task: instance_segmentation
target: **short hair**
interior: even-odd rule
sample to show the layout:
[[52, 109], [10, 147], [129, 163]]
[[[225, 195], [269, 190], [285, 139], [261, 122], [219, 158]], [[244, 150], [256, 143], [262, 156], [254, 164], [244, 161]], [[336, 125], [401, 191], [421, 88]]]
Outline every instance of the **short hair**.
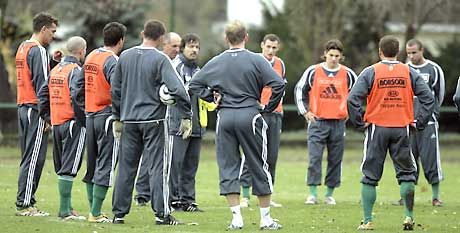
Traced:
[[396, 57], [399, 51], [399, 43], [398, 39], [394, 36], [390, 35], [385, 35], [387, 36], [382, 37], [379, 42], [379, 48], [382, 52], [385, 57]]
[[126, 32], [127, 28], [123, 24], [116, 22], [111, 22], [107, 24], [106, 24], [103, 29], [103, 37], [104, 45], [107, 46], [113, 46], [117, 45], [118, 42], [125, 37]]
[[228, 24], [227, 25], [225, 29], [225, 35], [227, 39], [230, 44], [235, 45], [240, 43], [243, 42], [247, 34], [247, 31], [245, 27], [241, 21], [236, 20], [236, 21], [231, 22]]
[[173, 35], [177, 36], [177, 37], [181, 38], [179, 34], [175, 32], [169, 32], [165, 34], [163, 43], [166, 44], [172, 43], [171, 42]]
[[148, 39], [154, 40], [158, 40], [159, 38], [165, 34], [166, 30], [165, 26], [164, 26], [163, 22], [162, 22], [158, 20], [148, 20], [144, 25], [144, 37]]
[[417, 45], [419, 50], [422, 50], [423, 49], [423, 45], [420, 40], [416, 39], [410, 39], [406, 44], [406, 46], [412, 46]]
[[38, 33], [44, 27], [42, 26], [48, 27], [52, 26], [53, 22], [57, 27], [58, 25], [58, 21], [55, 17], [50, 14], [46, 12], [41, 12], [37, 14], [36, 14], [33, 19], [33, 32]]
[[74, 36], [70, 38], [69, 38], [66, 43], [66, 48], [69, 52], [69, 53], [73, 54], [86, 47], [86, 40], [79, 36]]
[[269, 34], [265, 35], [262, 41], [264, 44], [267, 40], [274, 41], [278, 41], [276, 42], [281, 43], [281, 41], [279, 37], [275, 34]]
[[330, 50], [337, 50], [343, 53], [343, 45], [341, 41], [337, 39], [333, 39], [328, 41], [324, 44], [324, 49], [326, 52]]
[[200, 43], [200, 39], [199, 36], [193, 33], [189, 33], [187, 34], [186, 34], [182, 37], [180, 45], [180, 50], [182, 53], [185, 47], [188, 43]]

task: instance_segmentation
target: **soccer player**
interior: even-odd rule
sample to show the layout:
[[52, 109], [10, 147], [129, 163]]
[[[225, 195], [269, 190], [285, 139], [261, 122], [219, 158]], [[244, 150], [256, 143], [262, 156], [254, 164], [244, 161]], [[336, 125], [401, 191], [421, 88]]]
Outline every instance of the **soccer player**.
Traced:
[[85, 121], [84, 108], [80, 108], [84, 103], [77, 104], [76, 87], [78, 78], [81, 74], [82, 70], [81, 66], [86, 54], [86, 42], [82, 37], [75, 36], [67, 40], [66, 47], [70, 54], [64, 57], [59, 64], [52, 69], [47, 83], [42, 86], [38, 94], [39, 100], [39, 113], [42, 118], [53, 126], [53, 156], [55, 172], [58, 176], [58, 187], [60, 199], [60, 203], [58, 215], [62, 220], [86, 220], [85, 216], [79, 216], [77, 212], [71, 208], [71, 197], [73, 182], [81, 165], [85, 141]]
[[[151, 162], [147, 160], [148, 156], [142, 156], [141, 159], [138, 172], [137, 179], [135, 187], [137, 193], [134, 198], [136, 205], [141, 206], [145, 206], [149, 201], [151, 199], [150, 194], [149, 176], [148, 172], [149, 168], [148, 166]], [[175, 60], [178, 56], [180, 49], [181, 39], [180, 35], [174, 32], [167, 32], [164, 38], [162, 45], [163, 51], [171, 60]], [[179, 208], [179, 206], [174, 206], [175, 209]]]
[[[398, 62], [396, 58], [399, 51], [399, 41], [393, 36], [383, 36], [379, 42], [379, 54], [381, 61], [364, 69], [359, 76], [348, 97], [348, 110], [351, 123], [357, 128], [365, 131], [364, 148], [364, 157], [361, 165], [362, 177], [361, 201], [364, 214], [364, 221], [358, 226], [358, 230], [374, 230], [372, 214], [373, 206], [376, 199], [376, 187], [382, 176], [386, 154], [388, 150], [395, 167], [397, 180], [400, 185], [400, 192], [404, 202], [404, 210], [405, 218], [403, 224], [403, 230], [413, 230], [414, 226], [413, 214], [414, 198], [414, 184], [416, 180], [416, 164], [410, 148], [410, 135], [415, 130], [422, 130], [430, 119], [434, 106], [434, 99], [432, 94], [422, 77], [412, 68], [405, 64]], [[414, 115], [413, 100], [414, 95], [418, 98], [419, 106]], [[364, 101], [367, 106], [364, 111]]]
[[[272, 179], [274, 185], [275, 179], [275, 172], [278, 155], [280, 140], [280, 136], [282, 128], [282, 120], [283, 116], [282, 99], [276, 109], [272, 112], [263, 114], [264, 119], [268, 125], [267, 136], [267, 161]], [[276, 56], [281, 44], [280, 38], [274, 34], [266, 34], [264, 37], [260, 45], [262, 50], [261, 54], [271, 65], [280, 78], [286, 82], [285, 71], [285, 66], [283, 60]], [[240, 204], [242, 208], [250, 206], [250, 196], [251, 176], [249, 172], [247, 163], [245, 162], [243, 166], [242, 174], [240, 176], [240, 180], [242, 187], [242, 198]], [[262, 91], [260, 103], [263, 105], [267, 105], [271, 95], [271, 87], [265, 87]], [[275, 207], [282, 207], [282, 205], [271, 200], [270, 206]]]
[[[229, 49], [211, 59], [192, 79], [189, 86], [192, 93], [209, 102], [213, 101], [215, 91], [221, 96], [219, 106], [216, 130], [216, 149], [220, 180], [220, 194], [226, 197], [228, 204], [233, 215], [233, 219], [228, 227], [229, 230], [240, 229], [244, 226], [239, 203], [240, 190], [239, 175], [241, 160], [239, 148], [241, 146], [249, 165], [253, 180], [253, 194], [259, 197], [260, 215], [260, 229], [281, 229], [282, 225], [274, 221], [270, 215], [270, 201], [273, 188], [272, 179], [267, 162], [266, 132], [269, 127], [260, 113], [272, 112], [278, 105], [284, 90], [284, 82], [263, 57], [245, 49], [245, 44], [248, 40], [248, 35], [245, 27], [238, 20], [228, 24], [225, 29], [225, 39], [229, 46]], [[272, 87], [272, 95], [268, 104], [262, 110], [259, 103], [262, 88], [266, 86]]]
[[112, 115], [114, 119], [113, 128], [116, 138], [121, 138], [120, 144], [121, 146], [116, 181], [113, 195], [112, 210], [114, 214], [113, 224], [124, 224], [124, 216], [128, 214], [130, 210], [135, 177], [137, 172], [141, 154], [147, 157], [145, 161], [149, 161], [149, 171], [152, 202], [151, 203], [152, 209], [155, 213], [155, 220], [157, 225], [176, 225], [181, 224], [170, 213], [168, 180], [169, 176], [169, 152], [164, 150], [167, 130], [164, 126], [166, 107], [160, 100], [159, 91], [161, 85], [165, 84], [170, 94], [175, 96], [179, 116], [181, 120], [178, 135], [182, 135], [184, 139], [191, 135], [191, 122], [190, 99], [180, 78], [174, 69], [169, 58], [156, 48], [161, 44], [165, 33], [165, 28], [162, 22], [155, 20], [149, 20], [144, 24], [144, 29], [141, 33], [143, 39], [141, 45], [132, 47], [122, 53], [116, 67], [115, 74], [112, 81], [112, 104], [113, 108]]
[[38, 187], [40, 178], [45, 160], [47, 148], [48, 130], [50, 126], [39, 116], [37, 107], [38, 101], [37, 94], [42, 85], [48, 80], [49, 74], [49, 58], [45, 47], [49, 45], [52, 41], [58, 25], [58, 20], [53, 16], [47, 13], [41, 12], [34, 16], [33, 21], [33, 33], [30, 39], [25, 41], [20, 45], [16, 54], [17, 93], [19, 142], [21, 150], [21, 159], [18, 180], [18, 190], [16, 198], [16, 215], [21, 216], [47, 216], [50, 214], [40, 210], [34, 206], [36, 202], [35, 193]]
[[[409, 61], [408, 65], [414, 69], [423, 79], [425, 81], [435, 97], [435, 104], [434, 111], [425, 129], [414, 132], [411, 136], [411, 144], [412, 152], [419, 168], [419, 159], [423, 168], [425, 177], [432, 188], [432, 206], [442, 206], [442, 202], [439, 197], [439, 184], [443, 179], [443, 175], [441, 165], [438, 131], [439, 126], [438, 121], [440, 114], [440, 108], [444, 98], [445, 88], [444, 73], [440, 66], [434, 62], [424, 58], [424, 48], [421, 42], [416, 39], [411, 39], [406, 44], [406, 50]], [[418, 102], [416, 97], [414, 100], [416, 109], [418, 106]], [[419, 169], [417, 169], [416, 177], [416, 181], [418, 181], [419, 173]], [[398, 204], [402, 205], [403, 200], [401, 198]]]
[[349, 68], [339, 63], [343, 58], [343, 44], [338, 40], [331, 40], [325, 43], [323, 57], [325, 61], [307, 68], [298, 82], [295, 89], [295, 102], [297, 106], [299, 114], [303, 116], [308, 123], [307, 131], [308, 137], [308, 141], [309, 163], [306, 182], [309, 187], [310, 193], [304, 204], [311, 205], [318, 204], [317, 190], [317, 186], [321, 184], [322, 162], [322, 157], [325, 146], [327, 149], [327, 171], [325, 179], [326, 190], [325, 199], [325, 204], [335, 205], [336, 202], [332, 195], [335, 188], [339, 187], [341, 183], [342, 163], [344, 147], [345, 123], [348, 117], [346, 98], [356, 79], [356, 74]]
[[[207, 110], [215, 110], [215, 104], [208, 103], [202, 100], [196, 95], [191, 95], [192, 119], [192, 132], [190, 138], [184, 139], [178, 134], [180, 127], [180, 123], [181, 119], [177, 107], [173, 106], [169, 107], [169, 141], [173, 142], [168, 146], [172, 147], [172, 160], [170, 182], [170, 197], [171, 205], [174, 209], [189, 212], [201, 212], [201, 210], [196, 202], [195, 191], [195, 178], [198, 166], [200, 155], [202, 137], [204, 136], [206, 125], [202, 125], [202, 121], [207, 124]], [[195, 73], [199, 71], [197, 60], [200, 49], [200, 38], [194, 33], [184, 35], [180, 44], [180, 52], [178, 58], [173, 61], [173, 65], [181, 78], [181, 81], [187, 86]]]
[[103, 29], [103, 38], [104, 46], [93, 50], [87, 57], [84, 66], [84, 74], [79, 83], [79, 98], [85, 100], [86, 121], [87, 133], [87, 170], [82, 182], [86, 182], [87, 196], [90, 207], [89, 222], [98, 223], [108, 223], [112, 221], [106, 215], [102, 214], [101, 209], [109, 187], [113, 185], [114, 169], [116, 163], [118, 151], [118, 141], [114, 139], [112, 132], [112, 116], [111, 83], [119, 54], [123, 47], [126, 30], [125, 26], [116, 22], [112, 22], [105, 25]]

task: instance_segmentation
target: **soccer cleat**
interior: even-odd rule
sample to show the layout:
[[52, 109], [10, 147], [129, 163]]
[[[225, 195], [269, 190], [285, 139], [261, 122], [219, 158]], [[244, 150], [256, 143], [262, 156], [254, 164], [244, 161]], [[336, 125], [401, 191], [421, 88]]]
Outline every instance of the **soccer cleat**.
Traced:
[[107, 217], [106, 215], [102, 214], [98, 216], [94, 216], [90, 213], [88, 218], [88, 222], [93, 223], [112, 223], [112, 220]]
[[241, 230], [243, 227], [243, 225], [240, 225], [232, 223], [229, 225], [228, 226], [226, 230], [228, 231], [239, 230]]
[[404, 202], [402, 198], [400, 199], [399, 200], [392, 203], [392, 205], [399, 206], [403, 206], [404, 204]]
[[164, 217], [159, 217], [157, 216], [155, 217], [156, 225], [183, 225], [184, 223], [179, 221], [172, 216], [173, 215], [169, 215]]
[[250, 205], [250, 200], [247, 198], [245, 198], [243, 197], [240, 202], [240, 207], [243, 208], [248, 208]]
[[171, 207], [175, 210], [173, 211], [178, 211], [182, 210], [182, 203], [179, 201], [173, 201], [172, 203], [171, 201]]
[[21, 209], [17, 209], [16, 216], [25, 216], [40, 217], [44, 217], [49, 216], [49, 213], [42, 211], [37, 208], [33, 206], [32, 206]]
[[271, 200], [270, 202], [270, 206], [276, 208], [281, 208], [282, 206], [282, 204], [277, 203]]
[[359, 226], [358, 226], [357, 230], [374, 230], [374, 226], [373, 222], [369, 221], [370, 222], [364, 223], [363, 220]]
[[406, 217], [403, 223], [403, 230], [407, 231], [411, 231], [414, 230], [415, 223], [411, 217], [406, 216]]
[[313, 205], [318, 204], [318, 202], [316, 198], [317, 197], [311, 196], [309, 196], [304, 203], [307, 205]]
[[325, 196], [325, 204], [330, 205], [336, 205], [336, 203], [335, 199], [331, 196], [327, 196], [326, 198]]
[[70, 214], [64, 215], [62, 215], [58, 214], [58, 215], [62, 220], [67, 221], [82, 221], [86, 220], [86, 217], [79, 215], [77, 211], [73, 210], [71, 210]]
[[205, 212], [202, 209], [198, 208], [198, 204], [196, 203], [187, 203], [182, 205], [182, 210], [186, 212]]
[[260, 227], [260, 230], [277, 230], [282, 229], [282, 225], [277, 222], [272, 220], [272, 222], [271, 223], [267, 225], [262, 225], [261, 223]]
[[114, 216], [112, 223], [115, 224], [125, 224], [125, 222], [124, 217], [118, 217]]
[[435, 199], [432, 200], [432, 206], [436, 206], [441, 207], [443, 206], [443, 202], [440, 200], [435, 198]]

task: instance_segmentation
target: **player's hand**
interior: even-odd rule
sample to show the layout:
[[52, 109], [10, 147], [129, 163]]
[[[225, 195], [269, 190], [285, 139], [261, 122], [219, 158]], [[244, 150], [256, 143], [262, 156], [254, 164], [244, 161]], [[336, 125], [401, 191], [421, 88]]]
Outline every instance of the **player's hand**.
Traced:
[[52, 125], [50, 123], [46, 122], [45, 125], [44, 132], [50, 132], [52, 129]]
[[114, 122], [113, 120], [112, 126], [113, 136], [118, 140], [120, 140], [122, 132], [122, 129], [123, 123], [117, 120], [115, 120]]
[[317, 118], [315, 114], [310, 111], [308, 111], [308, 112], [304, 114], [304, 118], [309, 122], [315, 123], [316, 122], [316, 118]]
[[190, 119], [182, 119], [181, 122], [178, 134], [181, 135], [183, 139], [187, 139], [191, 135], [192, 131], [192, 124]]
[[214, 101], [214, 102], [218, 107], [220, 103], [221, 102], [222, 96], [221, 94], [215, 91], [213, 91]]
[[55, 51], [54, 52], [52, 58], [54, 61], [59, 62], [60, 62], [63, 56], [63, 52], [61, 50], [57, 50]]

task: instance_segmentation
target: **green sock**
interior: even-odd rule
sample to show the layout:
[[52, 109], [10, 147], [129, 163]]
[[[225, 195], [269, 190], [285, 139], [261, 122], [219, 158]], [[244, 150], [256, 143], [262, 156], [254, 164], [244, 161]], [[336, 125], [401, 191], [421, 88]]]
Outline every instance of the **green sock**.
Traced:
[[326, 194], [325, 196], [328, 197], [332, 197], [334, 190], [334, 188], [332, 187], [327, 187]]
[[90, 208], [91, 208], [93, 200], [93, 187], [94, 187], [93, 183], [86, 183], [87, 198], [88, 198]]
[[438, 199], [439, 201], [439, 183], [434, 183], [436, 184], [432, 184], [432, 199]]
[[317, 196], [317, 185], [309, 185], [310, 193], [310, 195], [316, 198]]
[[58, 181], [58, 185], [60, 197], [60, 201], [59, 214], [61, 216], [65, 216], [69, 215], [71, 210], [70, 207], [71, 194], [73, 182], [73, 178], [69, 178], [66, 176], [59, 176]]
[[93, 200], [91, 208], [91, 213], [93, 216], [97, 216], [101, 215], [101, 210], [103, 202], [105, 198], [106, 194], [108, 190], [108, 187], [104, 186], [99, 186], [101, 185], [94, 184], [93, 195]]
[[414, 195], [415, 186], [414, 182], [401, 182], [400, 187], [400, 194], [404, 201], [405, 216], [407, 216], [413, 218]]
[[372, 221], [372, 214], [373, 206], [375, 202], [376, 198], [376, 187], [372, 185], [364, 184], [362, 184], [361, 194], [363, 211], [364, 213], [364, 223], [366, 223]]
[[242, 188], [242, 192], [243, 198], [251, 199], [250, 198], [250, 187], [248, 186], [243, 186]]

